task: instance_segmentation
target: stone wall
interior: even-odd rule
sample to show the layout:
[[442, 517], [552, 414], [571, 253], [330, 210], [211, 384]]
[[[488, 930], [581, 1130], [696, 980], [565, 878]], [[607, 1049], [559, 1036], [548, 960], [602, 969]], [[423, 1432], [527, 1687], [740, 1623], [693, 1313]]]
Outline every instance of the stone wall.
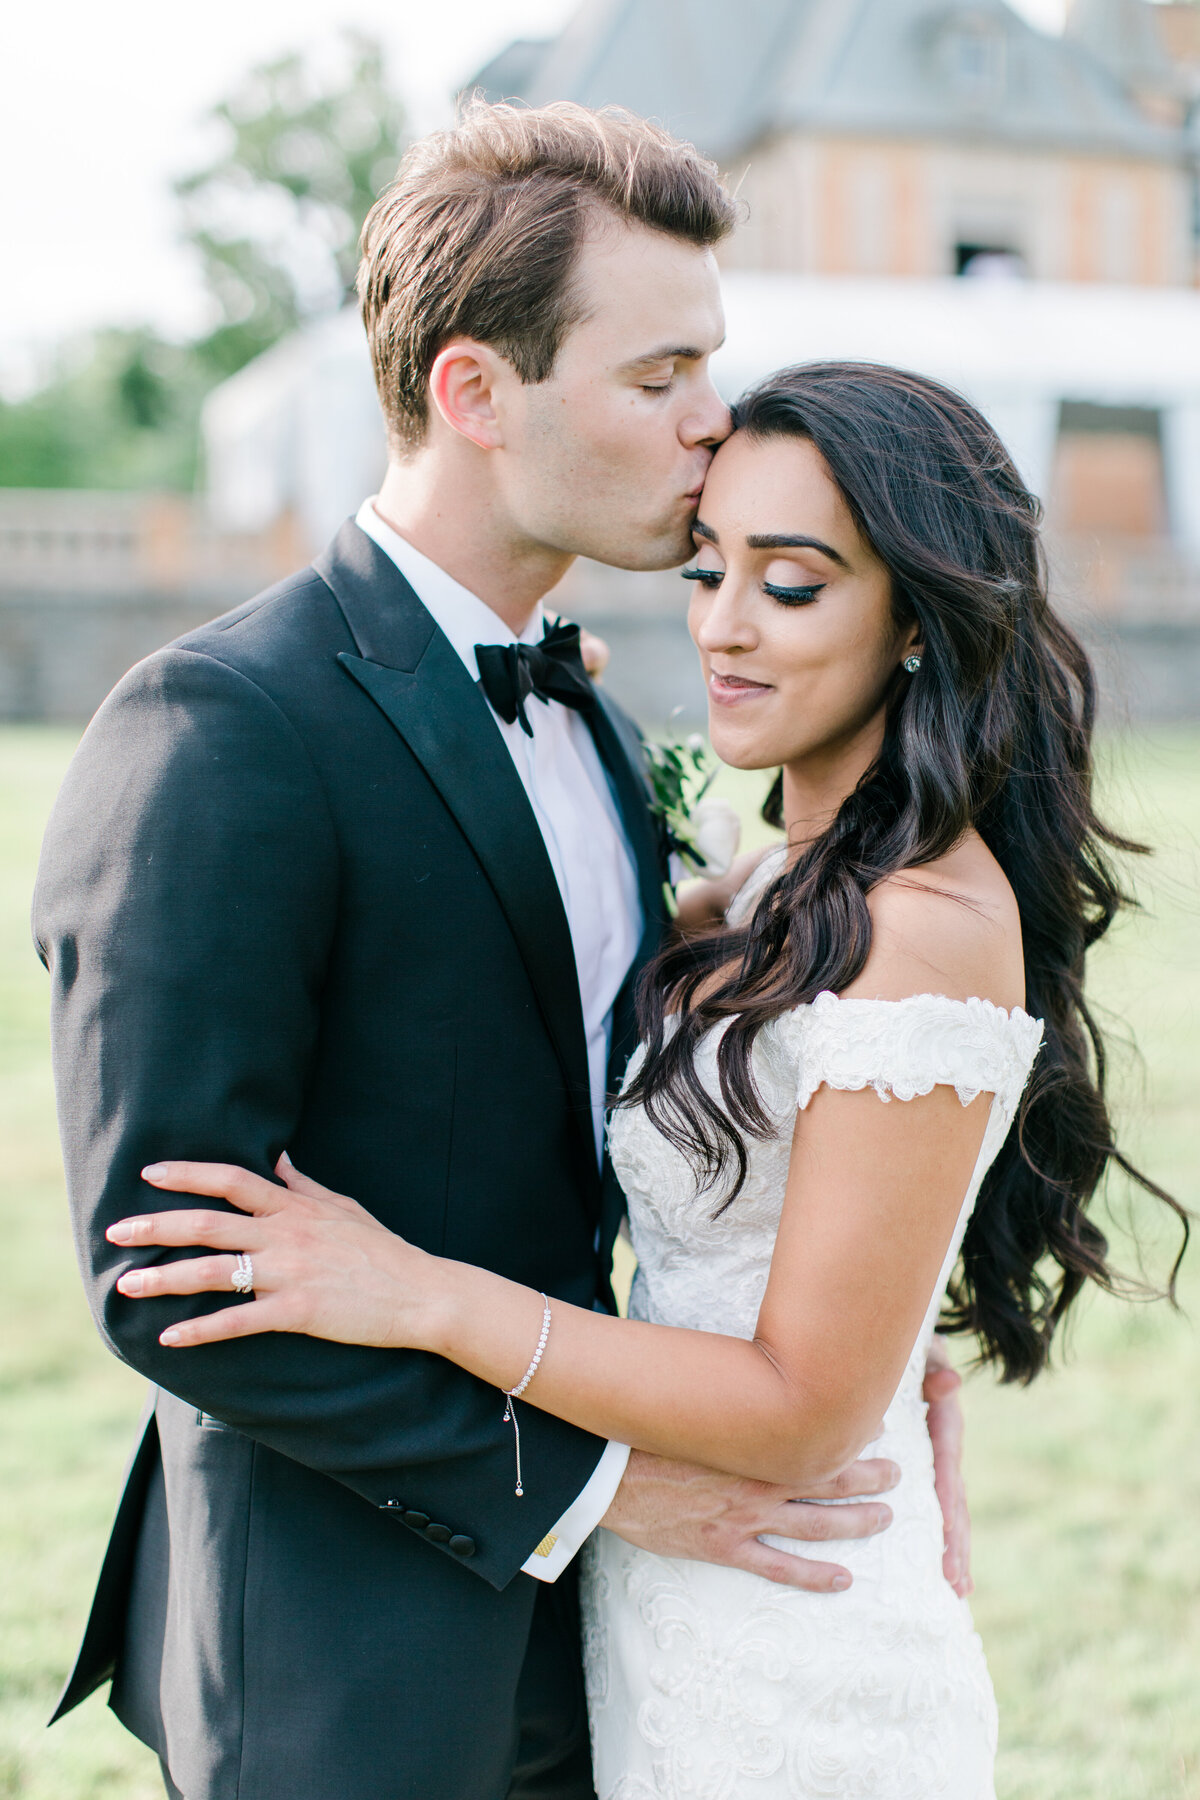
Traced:
[[[216, 537], [186, 503], [149, 496], [24, 494], [0, 490], [0, 719], [84, 722], [130, 666], [160, 646], [240, 603], [307, 559], [307, 552], [288, 522], [260, 537]], [[1200, 576], [1167, 553], [1134, 546], [1097, 558], [1093, 547], [1059, 543], [1052, 556], [1057, 590], [1097, 657], [1108, 716], [1160, 721], [1200, 719]], [[705, 697], [686, 623], [688, 590], [676, 571], [632, 574], [581, 561], [547, 602], [606, 637], [613, 654], [607, 684], [634, 716], [655, 727], [694, 728], [705, 720]]]
[[0, 489], [0, 719], [84, 721], [127, 670], [150, 652], [246, 599], [307, 558], [289, 520], [259, 537], [220, 536], [207, 528], [202, 514], [186, 500], [168, 495]]
[[[1144, 545], [1110, 545], [1102, 555], [1095, 545], [1059, 539], [1051, 544], [1051, 591], [1094, 658], [1101, 694], [1101, 714], [1106, 721], [1173, 722], [1200, 720], [1200, 575], [1163, 550], [1151, 555]], [[628, 574], [581, 561], [548, 600], [604, 637], [613, 651], [606, 684], [636, 718], [658, 727], [673, 716], [680, 728], [704, 725], [706, 702], [695, 651], [686, 626], [687, 592], [676, 571], [659, 574]]]

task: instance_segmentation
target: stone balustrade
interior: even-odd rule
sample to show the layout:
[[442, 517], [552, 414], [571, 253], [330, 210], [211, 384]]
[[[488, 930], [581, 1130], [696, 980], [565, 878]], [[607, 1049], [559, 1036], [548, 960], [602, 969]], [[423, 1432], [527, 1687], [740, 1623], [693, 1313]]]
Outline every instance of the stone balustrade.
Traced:
[[[84, 721], [132, 664], [169, 640], [230, 608], [307, 561], [313, 550], [287, 515], [259, 535], [217, 532], [199, 504], [182, 496], [138, 493], [0, 489], [0, 718]], [[1048, 543], [1053, 591], [1096, 652], [1110, 710], [1146, 717], [1200, 717], [1200, 569], [1166, 541], [1141, 539], [1087, 540], [1050, 536]], [[676, 572], [626, 572], [581, 560], [547, 602], [599, 631], [613, 647], [609, 684], [636, 716], [654, 723], [673, 716], [689, 726], [703, 721], [705, 699], [686, 625], [688, 590]]]

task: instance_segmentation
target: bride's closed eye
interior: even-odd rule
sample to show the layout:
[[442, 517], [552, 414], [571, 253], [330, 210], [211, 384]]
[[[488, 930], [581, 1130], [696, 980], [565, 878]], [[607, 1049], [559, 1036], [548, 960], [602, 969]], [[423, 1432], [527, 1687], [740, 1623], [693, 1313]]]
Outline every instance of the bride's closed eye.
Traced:
[[815, 600], [826, 584], [822, 583], [799, 586], [785, 586], [763, 581], [763, 591], [782, 604], [789, 606], [807, 605]]
[[[764, 593], [781, 604], [788, 606], [808, 605], [815, 600], [826, 584], [821, 583], [798, 586], [787, 586], [766, 581], [762, 583]], [[698, 582], [711, 587], [717, 587], [723, 579], [724, 570], [694, 566], [681, 570], [681, 578]]]

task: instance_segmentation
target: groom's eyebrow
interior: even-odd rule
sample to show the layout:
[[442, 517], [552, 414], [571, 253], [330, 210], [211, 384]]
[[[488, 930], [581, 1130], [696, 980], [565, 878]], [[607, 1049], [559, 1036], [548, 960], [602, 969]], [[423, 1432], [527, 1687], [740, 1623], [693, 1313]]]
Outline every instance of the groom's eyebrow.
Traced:
[[[673, 360], [697, 361], [714, 352], [692, 345], [668, 345], [648, 352], [629, 361], [622, 367], [631, 372], [651, 368], [663, 362]], [[722, 345], [718, 345], [714, 348], [719, 349]]]

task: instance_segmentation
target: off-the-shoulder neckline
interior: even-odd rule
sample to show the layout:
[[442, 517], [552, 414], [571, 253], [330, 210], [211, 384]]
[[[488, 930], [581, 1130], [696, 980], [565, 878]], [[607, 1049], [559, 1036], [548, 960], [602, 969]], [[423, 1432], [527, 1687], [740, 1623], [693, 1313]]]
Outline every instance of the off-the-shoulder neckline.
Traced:
[[830, 990], [822, 990], [812, 1001], [800, 1003], [794, 1010], [798, 1012], [820, 1007], [825, 1010], [829, 1004], [856, 1006], [904, 1006], [919, 1002], [932, 1001], [949, 1007], [980, 1008], [1006, 1022], [1024, 1021], [1040, 1023], [1022, 1007], [1004, 1008], [982, 996], [971, 996], [965, 999], [929, 992], [923, 992], [892, 999], [855, 995], [841, 996]]

